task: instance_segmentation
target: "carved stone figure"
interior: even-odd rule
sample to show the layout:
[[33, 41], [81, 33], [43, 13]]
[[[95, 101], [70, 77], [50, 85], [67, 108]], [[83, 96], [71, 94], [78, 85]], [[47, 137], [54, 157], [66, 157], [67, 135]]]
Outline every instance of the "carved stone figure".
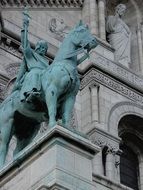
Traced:
[[60, 37], [65, 37], [65, 34], [67, 34], [67, 32], [69, 29], [69, 28], [64, 22], [64, 20], [59, 18], [60, 19], [55, 18], [51, 18], [53, 19], [50, 19], [49, 24], [49, 30], [53, 33]]
[[[47, 67], [44, 65], [47, 63], [43, 57], [37, 53], [37, 48], [34, 53], [27, 45], [27, 37], [21, 39], [26, 39], [26, 43], [22, 42], [24, 49], [24, 64], [21, 64], [28, 69], [21, 69], [17, 81], [18, 83], [10, 96], [8, 96], [0, 106], [0, 168], [4, 165], [9, 143], [13, 134], [17, 139], [17, 145], [13, 155], [15, 155], [30, 143], [37, 133], [40, 128], [40, 123], [44, 121], [48, 122], [49, 128], [55, 126], [58, 119], [62, 119], [62, 123], [63, 127], [69, 127], [70, 118], [74, 104], [76, 95], [79, 89], [80, 82], [77, 70], [77, 65], [79, 64], [87, 58], [89, 54], [88, 53], [91, 49], [96, 47], [97, 45], [96, 39], [92, 36], [87, 26], [85, 26], [82, 22], [78, 22], [80, 23], [72, 29], [64, 40], [52, 64]], [[27, 100], [21, 101], [21, 92], [27, 92], [27, 88], [23, 84], [28, 82], [31, 89], [36, 88], [32, 85], [35, 76], [39, 76], [41, 81], [39, 90], [36, 85], [36, 87], [40, 92], [39, 96], [34, 96], [36, 94], [30, 93]], [[78, 61], [77, 55], [84, 52], [85, 54]], [[40, 72], [40, 77], [37, 73], [37, 70], [41, 69], [42, 67], [42, 72]], [[46, 51], [45, 45], [42, 51], [42, 56]], [[27, 20], [24, 19], [25, 24], [27, 27]], [[25, 52], [27, 48], [29, 48], [29, 52]], [[22, 82], [24, 87], [20, 87]], [[39, 82], [39, 78], [35, 80]], [[24, 94], [24, 98], [28, 95]], [[33, 69], [36, 69], [33, 73]], [[27, 35], [27, 32], [24, 33]], [[41, 53], [41, 47], [40, 50]]]
[[115, 61], [120, 63], [128, 67], [131, 61], [130, 58], [130, 52], [131, 44], [130, 46], [131, 38], [131, 33], [129, 28], [126, 24], [122, 19], [122, 17], [125, 13], [126, 9], [126, 6], [123, 4], [119, 4], [116, 8], [114, 16], [108, 16], [106, 24], [106, 30], [109, 35], [108, 36], [109, 42], [115, 50]]

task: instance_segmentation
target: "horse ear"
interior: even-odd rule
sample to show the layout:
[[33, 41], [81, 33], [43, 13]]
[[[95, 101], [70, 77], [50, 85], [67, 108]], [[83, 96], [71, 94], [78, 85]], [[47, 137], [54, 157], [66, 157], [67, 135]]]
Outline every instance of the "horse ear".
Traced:
[[78, 24], [75, 26], [78, 27], [83, 25], [83, 24], [82, 20], [80, 20]]
[[82, 20], [80, 20], [79, 23], [80, 26], [84, 25], [83, 24]]
[[88, 30], [89, 28], [88, 24], [85, 24], [85, 26]]

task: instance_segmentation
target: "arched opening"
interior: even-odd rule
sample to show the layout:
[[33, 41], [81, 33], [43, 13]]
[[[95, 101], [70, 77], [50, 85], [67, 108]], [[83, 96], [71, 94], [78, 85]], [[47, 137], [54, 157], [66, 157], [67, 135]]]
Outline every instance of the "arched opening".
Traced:
[[127, 115], [123, 117], [122, 118], [119, 123], [119, 135], [122, 140], [121, 145], [120, 143], [120, 148], [122, 151], [123, 152], [121, 156], [120, 157], [120, 182], [124, 185], [129, 187], [135, 190], [139, 190], [140, 188], [140, 172], [141, 174], [140, 162], [139, 157], [141, 156], [143, 140], [143, 127], [142, 129], [143, 122], [143, 118], [140, 117], [135, 115]]
[[125, 144], [122, 144], [120, 147], [120, 148], [123, 152], [120, 158], [120, 182], [125, 185], [134, 189], [134, 190], [138, 190], [139, 189], [138, 186], [139, 169], [139, 165], [137, 156], [132, 150], [132, 149]]

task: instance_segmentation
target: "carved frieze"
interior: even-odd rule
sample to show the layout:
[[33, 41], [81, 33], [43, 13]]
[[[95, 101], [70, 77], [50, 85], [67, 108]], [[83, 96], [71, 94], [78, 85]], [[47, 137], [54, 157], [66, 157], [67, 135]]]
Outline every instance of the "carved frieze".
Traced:
[[104, 85], [109, 88], [117, 92], [118, 93], [119, 93], [128, 98], [136, 102], [136, 103], [143, 104], [143, 98], [142, 94], [132, 89], [126, 85], [125, 85], [114, 79], [99, 71], [93, 68], [85, 74], [82, 79], [81, 82], [80, 90], [81, 90], [86, 86], [93, 80], [94, 80], [99, 83]]
[[143, 92], [143, 78], [141, 76], [137, 75], [130, 70], [126, 68], [121, 65], [114, 62], [100, 55], [94, 51], [93, 50], [90, 54], [90, 60], [95, 66], [99, 67], [110, 74], [111, 74], [120, 80], [135, 88], [136, 88]]
[[92, 140], [92, 144], [93, 143], [97, 145], [103, 149], [105, 147], [107, 147], [107, 149], [106, 153], [109, 154], [109, 153], [115, 155], [121, 155], [122, 153], [122, 152], [119, 148], [119, 146], [117, 146], [112, 143], [102, 139], [103, 138], [94, 138], [96, 139]]
[[0, 47], [2, 49], [19, 58], [20, 59], [22, 59], [22, 51], [20, 49], [20, 42], [19, 42], [3, 33], [2, 32]]
[[23, 8], [23, 6], [25, 6], [33, 8], [41, 7], [44, 8], [81, 8], [83, 6], [84, 0], [41, 0], [43, 1], [39, 0], [22, 0], [24, 1], [18, 0], [15, 1], [11, 0], [1, 0], [0, 2], [0, 6], [3, 8], [9, 8], [14, 7], [15, 9], [15, 7], [19, 8], [19, 7]]

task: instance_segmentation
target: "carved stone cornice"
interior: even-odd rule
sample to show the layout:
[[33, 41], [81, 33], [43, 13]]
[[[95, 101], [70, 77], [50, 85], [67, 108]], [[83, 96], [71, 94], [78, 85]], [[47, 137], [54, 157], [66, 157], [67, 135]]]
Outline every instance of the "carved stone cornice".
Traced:
[[19, 58], [21, 60], [23, 56], [22, 57], [22, 52], [20, 48], [20, 42], [16, 40], [13, 38], [12, 38], [4, 33], [1, 34], [1, 39], [0, 48]]
[[110, 76], [94, 68], [91, 68], [88, 72], [83, 75], [81, 81], [80, 90], [82, 90], [84, 88], [93, 81], [95, 81], [113, 90], [122, 95], [135, 102], [143, 105], [143, 94], [135, 90], [115, 79], [110, 77]]
[[102, 139], [103, 138], [97, 138], [94, 140], [92, 140], [92, 144], [93, 143], [102, 148], [103, 150], [104, 147], [108, 147], [107, 148], [106, 154], [121, 155], [122, 151], [120, 150], [118, 146], [116, 146], [111, 143], [107, 141]]
[[33, 0], [22, 0], [24, 1], [19, 0], [13, 1], [15, 0], [1, 0], [0, 2], [0, 6], [3, 8], [23, 8], [23, 6], [26, 6], [32, 8], [81, 8], [83, 6], [84, 0], [35, 0], [37, 1]]
[[104, 57], [93, 50], [90, 54], [90, 59], [91, 63], [97, 67], [97, 68], [101, 69], [107, 73], [118, 79], [129, 86], [138, 90], [142, 92], [143, 92], [143, 77], [139, 75], [138, 75], [132, 71], [132, 70], [125, 67], [120, 64], [110, 60]]
[[[13, 37], [8, 34], [7, 34], [3, 32], [2, 31], [1, 36], [0, 49], [2, 49], [17, 57], [21, 60], [22, 60], [23, 56], [21, 45], [20, 39], [18, 40], [15, 39], [15, 36]], [[46, 54], [46, 58], [50, 61], [50, 63], [54, 60], [47, 55], [49, 54]], [[31, 47], [34, 48], [34, 44], [31, 44]], [[19, 38], [19, 36], [16, 37]]]

